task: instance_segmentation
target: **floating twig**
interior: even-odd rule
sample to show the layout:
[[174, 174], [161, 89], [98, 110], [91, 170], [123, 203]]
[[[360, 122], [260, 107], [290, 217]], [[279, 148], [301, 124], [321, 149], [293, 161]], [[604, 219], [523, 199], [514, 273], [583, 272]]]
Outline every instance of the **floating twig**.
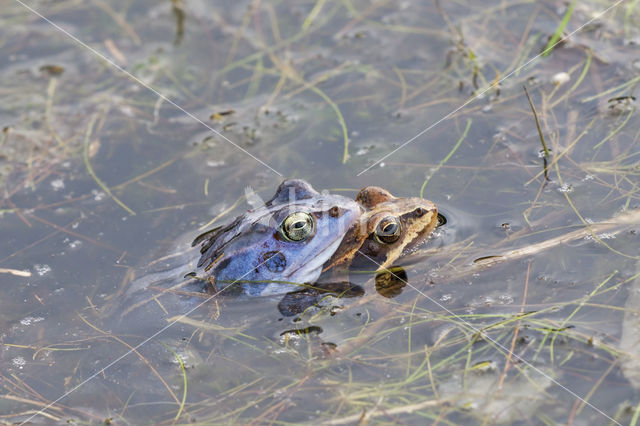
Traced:
[[546, 145], [546, 143], [541, 127], [537, 112], [530, 96], [527, 90], [526, 86], [523, 86], [525, 93], [533, 113], [541, 142], [542, 146], [543, 146], [544, 156], [547, 157], [549, 156], [549, 151]]

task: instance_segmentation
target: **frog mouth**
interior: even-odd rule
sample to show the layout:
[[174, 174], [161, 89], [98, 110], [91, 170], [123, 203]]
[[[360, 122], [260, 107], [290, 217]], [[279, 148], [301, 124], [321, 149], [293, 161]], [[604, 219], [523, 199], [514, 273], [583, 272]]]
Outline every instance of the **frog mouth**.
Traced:
[[313, 282], [319, 277], [322, 271], [322, 266], [328, 261], [339, 246], [343, 239], [341, 238], [334, 241], [319, 251], [311, 254], [311, 258], [302, 260], [299, 265], [290, 271], [287, 275], [289, 279], [301, 273], [303, 275], [308, 277], [305, 281]]
[[[298, 265], [285, 275], [292, 285], [299, 284], [301, 289], [305, 283], [314, 283], [322, 273], [322, 265], [327, 262], [332, 255], [337, 249], [342, 240], [342, 238], [336, 240], [321, 250], [310, 254], [311, 258], [300, 261]], [[261, 296], [282, 295], [283, 284], [279, 283], [271, 283], [261, 291]], [[296, 279], [298, 275], [305, 278], [303, 280]], [[295, 291], [295, 287], [286, 291]]]

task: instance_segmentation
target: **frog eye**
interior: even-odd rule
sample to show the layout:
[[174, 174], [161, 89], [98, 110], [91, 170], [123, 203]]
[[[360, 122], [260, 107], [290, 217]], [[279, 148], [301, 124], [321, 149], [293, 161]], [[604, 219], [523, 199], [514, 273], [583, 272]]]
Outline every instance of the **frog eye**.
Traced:
[[304, 212], [295, 212], [286, 217], [282, 223], [279, 231], [283, 238], [290, 241], [301, 241], [309, 237], [314, 232], [314, 219], [311, 214]]
[[377, 241], [383, 244], [391, 244], [395, 242], [399, 239], [401, 231], [401, 224], [397, 217], [391, 216], [387, 216], [380, 221], [377, 226], [375, 230], [375, 237]]

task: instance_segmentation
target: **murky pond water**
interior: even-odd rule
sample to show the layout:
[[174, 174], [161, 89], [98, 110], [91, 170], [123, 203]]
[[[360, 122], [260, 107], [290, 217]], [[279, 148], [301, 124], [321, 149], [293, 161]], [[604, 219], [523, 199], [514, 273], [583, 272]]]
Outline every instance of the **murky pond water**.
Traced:
[[[640, 243], [639, 159], [640, 5], [637, 1], [534, 2], [525, 0], [436, 2], [381, 1], [152, 1], [8, 0], [0, 12], [0, 231], [0, 421], [46, 423], [307, 423], [348, 424], [370, 422], [636, 424], [640, 409], [640, 344], [637, 340]], [[377, 185], [400, 197], [423, 197], [433, 201], [447, 220], [422, 247], [396, 261], [395, 277], [353, 267], [347, 280], [358, 290], [324, 297], [319, 304], [292, 312], [284, 307], [283, 296], [245, 297], [220, 294], [199, 305], [179, 297], [135, 309], [127, 292], [136, 279], [164, 272], [162, 286], [185, 279], [172, 271], [175, 255], [206, 229], [227, 223], [248, 210], [246, 187], [268, 200], [285, 177], [304, 179], [317, 188], [354, 199], [360, 188]], [[531, 96], [549, 154], [544, 156], [535, 118], [522, 86]], [[573, 35], [539, 57], [555, 34]]]

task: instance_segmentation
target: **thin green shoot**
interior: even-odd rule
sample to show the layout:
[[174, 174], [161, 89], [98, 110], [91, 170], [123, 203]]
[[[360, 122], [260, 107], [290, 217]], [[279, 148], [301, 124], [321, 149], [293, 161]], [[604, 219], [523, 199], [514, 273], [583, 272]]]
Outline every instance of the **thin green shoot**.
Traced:
[[544, 49], [542, 55], [544, 57], [548, 56], [553, 50], [556, 45], [561, 38], [564, 31], [572, 15], [576, 2], [576, 0], [573, 0], [570, 4], [561, 22], [556, 31], [547, 44]]

